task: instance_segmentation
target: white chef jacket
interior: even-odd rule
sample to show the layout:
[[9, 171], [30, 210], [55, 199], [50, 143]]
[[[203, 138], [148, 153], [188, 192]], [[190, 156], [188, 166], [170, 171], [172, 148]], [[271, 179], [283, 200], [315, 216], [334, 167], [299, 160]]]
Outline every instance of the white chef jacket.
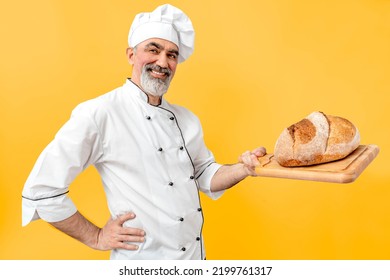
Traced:
[[51, 222], [64, 220], [77, 212], [76, 207], [68, 196], [69, 186], [76, 176], [92, 163], [101, 176], [111, 215], [115, 217], [126, 212], [135, 212], [136, 218], [128, 221], [123, 225], [146, 230], [146, 239], [136, 251], [118, 249], [111, 251], [111, 259], [205, 259], [205, 253], [202, 235], [203, 215], [198, 191], [201, 191], [216, 200], [223, 192], [211, 193], [210, 188], [211, 178], [221, 165], [215, 162], [213, 155], [205, 146], [201, 125], [197, 117], [185, 108], [170, 104], [164, 98], [159, 106], [150, 105], [146, 94], [129, 79], [123, 86], [96, 98], [82, 103], [73, 110], [71, 117], [59, 131], [52, 142], [42, 152], [27, 180], [22, 193], [22, 222], [23, 226], [39, 218]]

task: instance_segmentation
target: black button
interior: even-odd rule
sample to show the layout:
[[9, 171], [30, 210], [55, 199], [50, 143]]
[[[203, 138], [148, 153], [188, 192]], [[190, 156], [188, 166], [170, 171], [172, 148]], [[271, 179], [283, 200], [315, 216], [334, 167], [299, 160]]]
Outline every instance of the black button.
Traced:
[[169, 182], [169, 186], [173, 186], [175, 184], [173, 182]]
[[186, 251], [186, 248], [184, 247], [181, 248], [182, 251]]
[[202, 208], [198, 208], [197, 211], [200, 211], [198, 212], [202, 211]]
[[163, 150], [161, 147], [157, 150], [160, 152], [164, 151]]
[[200, 237], [196, 237], [196, 241], [200, 241]]
[[146, 116], [147, 121], [148, 120], [151, 120], [151, 117], [150, 116]]
[[182, 222], [184, 221], [184, 218], [182, 217], [178, 220]]
[[194, 176], [190, 176], [191, 181], [193, 178], [194, 180]]
[[181, 145], [179, 149], [182, 150], [185, 148], [182, 146]]
[[174, 120], [174, 117], [172, 116], [171, 115], [170, 120]]

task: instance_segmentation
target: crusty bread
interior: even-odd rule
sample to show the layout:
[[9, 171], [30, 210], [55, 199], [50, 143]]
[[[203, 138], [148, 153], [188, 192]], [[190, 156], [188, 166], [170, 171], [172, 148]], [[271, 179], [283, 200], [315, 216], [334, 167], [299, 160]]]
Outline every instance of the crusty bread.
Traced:
[[276, 143], [274, 151], [274, 155], [277, 161], [280, 165], [288, 167], [313, 165], [341, 159], [347, 156], [359, 146], [360, 142], [360, 135], [358, 129], [349, 121], [341, 117], [327, 115], [321, 112], [314, 112], [299, 122], [294, 124], [283, 130]]

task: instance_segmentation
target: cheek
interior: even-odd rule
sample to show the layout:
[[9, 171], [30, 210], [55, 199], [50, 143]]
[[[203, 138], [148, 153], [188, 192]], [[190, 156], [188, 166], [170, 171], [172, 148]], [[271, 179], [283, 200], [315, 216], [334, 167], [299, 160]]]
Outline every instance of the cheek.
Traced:
[[133, 71], [135, 70], [139, 72], [140, 73], [141, 73], [143, 68], [147, 63], [148, 65], [148, 62], [143, 60], [137, 60], [133, 65]]
[[169, 65], [169, 69], [173, 72], [171, 73], [174, 74], [176, 70], [177, 64], [178, 63], [173, 63]]
[[147, 64], [152, 63], [154, 61], [153, 58], [147, 55], [143, 54], [144, 55], [139, 55], [137, 54], [134, 58], [134, 66], [135, 66], [141, 69]]

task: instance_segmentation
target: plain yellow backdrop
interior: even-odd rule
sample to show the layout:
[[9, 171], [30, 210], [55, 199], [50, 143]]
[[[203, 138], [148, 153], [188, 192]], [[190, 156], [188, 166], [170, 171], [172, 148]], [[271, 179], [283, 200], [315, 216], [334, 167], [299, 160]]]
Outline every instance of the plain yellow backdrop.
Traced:
[[[242, 152], [263, 145], [272, 153], [276, 139], [284, 128], [316, 110], [348, 118], [360, 129], [362, 144], [377, 144], [381, 149], [379, 155], [354, 183], [337, 184], [270, 178], [249, 178], [227, 192], [216, 202], [202, 195], [202, 204], [205, 211], [204, 235], [208, 259], [390, 259], [390, 165], [388, 161], [390, 144], [389, 114], [390, 108], [390, 0], [242, 0], [238, 1], [174, 0], [169, 2], [184, 10], [192, 19], [196, 32], [195, 52], [189, 60], [180, 65], [166, 98], [171, 102], [185, 106], [198, 115], [203, 125], [206, 143], [220, 163], [234, 163]], [[1, 119], [0, 136], [0, 259], [109, 259], [109, 252], [94, 251], [40, 221], [21, 228], [21, 193], [23, 185], [39, 154], [70, 115], [71, 110], [79, 103], [119, 87], [132, 72], [125, 56], [128, 30], [135, 15], [143, 11], [150, 11], [166, 1], [122, 0], [112, 1], [94, 0], [76, 1], [54, 0], [3, 1], [0, 13], [0, 115]], [[101, 227], [109, 217], [101, 183], [96, 171], [91, 167], [81, 174], [72, 185], [70, 194], [80, 211]]]

